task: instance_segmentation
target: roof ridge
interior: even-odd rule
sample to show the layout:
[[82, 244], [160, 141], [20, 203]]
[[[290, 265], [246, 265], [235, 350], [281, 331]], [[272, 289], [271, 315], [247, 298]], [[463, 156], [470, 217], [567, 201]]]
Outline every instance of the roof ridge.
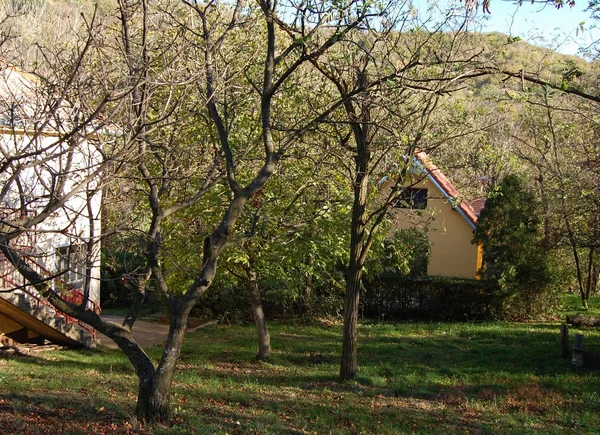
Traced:
[[432, 179], [436, 185], [451, 202], [452, 204], [468, 222], [472, 226], [477, 227], [478, 217], [474, 209], [468, 201], [464, 200], [457, 189], [441, 170], [435, 165], [429, 156], [425, 151], [417, 151], [414, 156], [424, 168]]

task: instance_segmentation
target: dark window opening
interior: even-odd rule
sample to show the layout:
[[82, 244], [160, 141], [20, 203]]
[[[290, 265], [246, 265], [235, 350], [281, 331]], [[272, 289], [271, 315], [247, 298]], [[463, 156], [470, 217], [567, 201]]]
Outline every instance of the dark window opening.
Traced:
[[400, 194], [399, 198], [394, 202], [394, 207], [399, 208], [421, 209], [425, 209], [427, 206], [427, 189], [411, 188], [405, 188]]

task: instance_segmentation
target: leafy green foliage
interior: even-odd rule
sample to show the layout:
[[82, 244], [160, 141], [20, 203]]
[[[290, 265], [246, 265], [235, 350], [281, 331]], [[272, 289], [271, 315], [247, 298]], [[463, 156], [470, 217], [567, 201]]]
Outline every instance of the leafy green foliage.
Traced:
[[541, 245], [540, 218], [539, 205], [532, 191], [527, 188], [521, 178], [509, 174], [496, 189], [489, 194], [484, 208], [481, 212], [474, 238], [474, 242], [483, 244], [484, 262], [481, 278], [491, 286], [496, 288], [498, 293], [503, 299], [503, 310], [508, 314], [518, 317], [537, 312], [540, 307], [539, 297], [551, 297], [553, 290], [548, 255]]
[[398, 273], [402, 275], [417, 276], [423, 276], [427, 274], [427, 269], [429, 261], [429, 240], [425, 232], [417, 228], [397, 229], [391, 237], [383, 240], [383, 253], [374, 252], [380, 256], [372, 262], [378, 262], [383, 272], [388, 273]]
[[348, 190], [344, 179], [326, 170], [316, 148], [311, 149], [310, 144], [303, 144], [307, 159], [290, 159], [281, 163], [279, 170], [281, 176], [274, 179], [252, 200], [243, 216], [239, 231], [242, 242], [231, 246], [225, 253], [221, 262], [221, 272], [216, 284], [225, 283], [236, 288], [236, 292], [244, 288], [250, 271], [256, 273], [264, 304], [273, 308], [276, 313], [296, 311], [297, 307], [303, 305], [307, 308], [315, 304], [311, 299], [316, 295], [307, 286], [321, 289], [330, 286], [342, 286], [343, 276], [339, 266], [346, 261], [347, 227], [349, 221]]

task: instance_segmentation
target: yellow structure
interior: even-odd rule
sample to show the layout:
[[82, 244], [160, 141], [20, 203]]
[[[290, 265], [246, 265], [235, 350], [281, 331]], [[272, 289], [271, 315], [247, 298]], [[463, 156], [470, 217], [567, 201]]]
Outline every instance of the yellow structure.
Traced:
[[446, 276], [466, 278], [477, 278], [477, 274], [482, 264], [482, 247], [472, 243], [474, 230], [477, 224], [477, 213], [471, 205], [461, 200], [458, 192], [446, 177], [432, 162], [425, 152], [420, 152], [415, 155], [414, 166], [409, 170], [409, 174], [401, 200], [397, 202], [393, 212], [394, 218], [393, 227], [397, 229], [419, 228], [426, 232], [430, 243], [429, 254], [428, 274], [434, 276]]

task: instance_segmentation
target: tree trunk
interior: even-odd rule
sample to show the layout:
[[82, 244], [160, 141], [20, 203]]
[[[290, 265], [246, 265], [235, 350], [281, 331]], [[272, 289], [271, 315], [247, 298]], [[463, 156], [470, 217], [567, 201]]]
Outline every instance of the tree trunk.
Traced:
[[[167, 426], [171, 424], [171, 415], [170, 397], [172, 381], [176, 365], [163, 362], [166, 354], [171, 354], [168, 358], [178, 360], [182, 342], [183, 340], [174, 340], [170, 337], [174, 335], [171, 329], [162, 359], [156, 371], [151, 363], [142, 369], [137, 368], [137, 373], [139, 381], [139, 387], [136, 411], [136, 417], [139, 422], [151, 424], [157, 423]], [[171, 324], [174, 323], [172, 318]]]
[[594, 276], [594, 259], [595, 247], [589, 248], [588, 263], [587, 277], [586, 286], [586, 301], [589, 301], [592, 291], [595, 286]]
[[[194, 298], [189, 298], [185, 295], [173, 304], [172, 309], [169, 334], [160, 361], [155, 371], [152, 364], [145, 370], [137, 370], [139, 381], [139, 389], [136, 416], [141, 422], [169, 425], [171, 420], [170, 397], [173, 379], [183, 343], [185, 332], [190, 311], [195, 304]], [[211, 273], [205, 275], [212, 278]]]
[[593, 280], [592, 286], [592, 290], [596, 296], [598, 293], [598, 286], [600, 282], [599, 277], [600, 279], [600, 269], [596, 263], [595, 261], [592, 274]]
[[266, 360], [270, 358], [271, 350], [270, 341], [270, 337], [262, 305], [256, 274], [253, 270], [247, 268], [246, 272], [248, 277], [247, 286], [250, 296], [253, 314], [258, 334], [258, 353], [256, 358], [260, 360]]
[[354, 189], [354, 198], [351, 228], [350, 249], [350, 256], [346, 280], [346, 291], [344, 305], [344, 327], [342, 345], [342, 355], [340, 369], [340, 379], [345, 380], [354, 378], [357, 371], [357, 337], [358, 315], [360, 292], [360, 286], [366, 255], [365, 227], [364, 220], [365, 216], [368, 187], [368, 177], [366, 169], [369, 161], [369, 152], [363, 151], [357, 159], [357, 178]]
[[[354, 172], [352, 218], [350, 232], [350, 253], [346, 281], [346, 291], [344, 305], [344, 327], [342, 345], [342, 356], [340, 366], [340, 379], [345, 380], [355, 378], [357, 370], [357, 337], [358, 315], [360, 292], [360, 284], [369, 246], [365, 232], [365, 220], [369, 187], [369, 166], [371, 162], [371, 149], [370, 108], [363, 104], [358, 112], [352, 102], [348, 101], [344, 104], [355, 140], [356, 150]], [[360, 70], [357, 75], [357, 86], [367, 86], [367, 76]], [[343, 87], [337, 86], [341, 91]]]
[[358, 314], [360, 295], [360, 284], [362, 273], [362, 267], [356, 265], [351, 271], [349, 267], [348, 276], [346, 282], [346, 290], [344, 306], [344, 324], [342, 346], [342, 353], [340, 369], [340, 378], [343, 380], [353, 379], [356, 375], [357, 369], [357, 338]]
[[169, 425], [171, 420], [170, 393], [170, 384], [166, 391], [161, 391], [158, 387], [157, 379], [155, 374], [150, 374], [139, 379], [139, 389], [136, 410], [136, 416], [139, 422], [151, 423], [156, 423], [165, 425]]
[[[305, 316], [310, 316], [312, 307], [312, 302], [313, 280], [313, 273], [309, 272], [306, 277], [304, 292], [303, 311]], [[314, 263], [314, 258], [312, 254], [308, 254], [306, 259], [306, 263], [310, 268]]]
[[[577, 249], [577, 245], [574, 234], [572, 230], [568, 216], [565, 215], [564, 218], [567, 230], [567, 232], [576, 268], [577, 280], [580, 295], [583, 307], [587, 310], [588, 308], [588, 300], [586, 297], [586, 293], [583, 282], [583, 278], [582, 267]], [[568, 206], [563, 199], [562, 206], [567, 208]]]
[[552, 243], [552, 234], [550, 222], [549, 202], [545, 187], [544, 178], [541, 170], [538, 166], [538, 176], [536, 179], [539, 185], [540, 192], [541, 202], [543, 209], [543, 231], [542, 246], [545, 251], [549, 251]]

